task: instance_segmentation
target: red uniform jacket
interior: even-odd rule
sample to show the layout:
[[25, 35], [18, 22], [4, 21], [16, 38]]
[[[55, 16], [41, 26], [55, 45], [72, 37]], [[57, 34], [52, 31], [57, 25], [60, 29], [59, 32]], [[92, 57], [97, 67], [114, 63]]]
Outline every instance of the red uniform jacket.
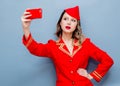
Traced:
[[109, 55], [105, 52], [97, 47], [91, 42], [89, 38], [86, 38], [84, 42], [80, 46], [77, 40], [74, 40], [73, 46], [74, 46], [73, 52], [74, 53], [70, 54], [65, 44], [62, 39], [58, 40], [59, 41], [50, 40], [45, 44], [41, 43], [37, 43], [32, 37], [31, 34], [30, 34], [27, 40], [23, 37], [23, 42], [24, 44], [30, 52], [31, 53], [37, 56], [48, 57], [52, 59], [54, 63], [56, 70], [57, 77], [56, 86], [93, 86], [92, 82], [87, 78], [78, 74], [77, 72], [78, 68], [82, 68], [86, 69], [88, 62], [89, 58], [93, 58], [95, 60], [99, 62], [99, 63], [96, 69], [92, 72], [90, 74], [95, 80], [99, 82], [107, 72], [112, 65], [113, 63], [113, 61]]

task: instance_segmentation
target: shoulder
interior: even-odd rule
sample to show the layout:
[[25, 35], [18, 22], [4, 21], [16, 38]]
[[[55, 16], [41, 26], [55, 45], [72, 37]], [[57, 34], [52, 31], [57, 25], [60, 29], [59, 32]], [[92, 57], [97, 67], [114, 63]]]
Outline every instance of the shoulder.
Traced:
[[94, 49], [97, 48], [95, 49], [100, 48], [90, 39], [92, 38], [86, 37], [82, 39], [82, 46], [85, 46], [87, 48]]
[[55, 44], [57, 42], [55, 40], [51, 39], [49, 41], [48, 39], [48, 44]]
[[91, 39], [90, 41], [90, 38], [87, 37], [83, 34], [82, 33], [81, 40], [82, 45], [88, 43], [90, 43]]

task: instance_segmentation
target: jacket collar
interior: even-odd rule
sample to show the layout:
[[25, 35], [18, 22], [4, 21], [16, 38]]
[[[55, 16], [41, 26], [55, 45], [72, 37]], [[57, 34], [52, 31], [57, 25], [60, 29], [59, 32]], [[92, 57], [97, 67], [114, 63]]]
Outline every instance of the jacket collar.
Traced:
[[73, 39], [73, 51], [71, 55], [65, 44], [63, 40], [61, 39], [63, 38], [59, 38], [56, 42], [56, 45], [58, 45], [59, 49], [63, 52], [71, 57], [72, 57], [80, 50], [82, 46], [79, 44], [79, 40]]

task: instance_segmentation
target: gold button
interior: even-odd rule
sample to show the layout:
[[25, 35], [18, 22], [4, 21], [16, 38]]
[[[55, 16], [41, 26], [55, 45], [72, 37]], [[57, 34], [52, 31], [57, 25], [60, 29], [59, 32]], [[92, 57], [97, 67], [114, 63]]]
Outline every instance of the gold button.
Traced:
[[72, 82], [73, 86], [75, 83], [73, 80]]
[[70, 71], [70, 72], [72, 75], [74, 71]]
[[72, 62], [72, 59], [69, 61]]

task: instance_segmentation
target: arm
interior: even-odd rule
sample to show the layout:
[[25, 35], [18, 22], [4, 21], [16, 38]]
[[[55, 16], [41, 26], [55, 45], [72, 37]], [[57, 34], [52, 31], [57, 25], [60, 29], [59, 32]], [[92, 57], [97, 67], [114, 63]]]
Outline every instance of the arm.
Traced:
[[49, 53], [50, 49], [49, 51], [50, 47], [49, 49], [49, 43], [46, 44], [38, 43], [33, 39], [31, 34], [30, 33], [30, 25], [32, 20], [27, 18], [31, 16], [31, 14], [30, 13], [25, 11], [22, 16], [21, 18], [23, 30], [24, 35], [23, 38], [23, 43], [29, 51], [31, 53], [37, 56], [46, 56], [44, 57], [48, 56], [46, 57], [50, 56]]
[[89, 41], [88, 45], [87, 48], [88, 46], [89, 55], [90, 57], [99, 62], [99, 63], [96, 69], [92, 72], [90, 74], [98, 83], [108, 71], [113, 64], [114, 63], [111, 57], [105, 52], [96, 46], [91, 42]]
[[27, 39], [26, 39], [24, 34], [23, 39], [23, 43], [29, 51], [30, 53], [37, 56], [50, 57], [51, 57], [50, 50], [51, 52], [51, 48], [50, 48], [52, 41], [47, 41], [49, 42], [45, 44], [41, 43], [37, 43], [32, 37], [30, 33]]

